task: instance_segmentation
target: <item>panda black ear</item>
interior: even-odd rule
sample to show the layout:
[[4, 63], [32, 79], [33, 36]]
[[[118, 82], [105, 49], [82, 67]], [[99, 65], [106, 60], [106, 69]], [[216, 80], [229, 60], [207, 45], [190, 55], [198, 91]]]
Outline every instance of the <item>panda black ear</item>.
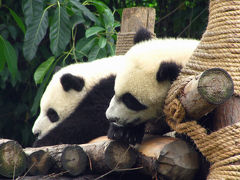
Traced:
[[141, 27], [136, 33], [134, 37], [134, 44], [136, 44], [140, 42], [152, 39], [151, 34], [152, 33], [145, 28]]
[[156, 76], [158, 82], [162, 81], [167, 80], [173, 81], [176, 80], [180, 72], [182, 67], [181, 65], [177, 65], [176, 63], [172, 62], [162, 62], [160, 65], [159, 69]]
[[66, 73], [68, 74], [64, 74], [61, 78], [60, 81], [62, 85], [64, 90], [67, 91], [71, 90], [72, 89], [76, 90], [77, 91], [81, 91], [84, 86], [84, 80], [81, 78], [73, 75], [69, 73]]

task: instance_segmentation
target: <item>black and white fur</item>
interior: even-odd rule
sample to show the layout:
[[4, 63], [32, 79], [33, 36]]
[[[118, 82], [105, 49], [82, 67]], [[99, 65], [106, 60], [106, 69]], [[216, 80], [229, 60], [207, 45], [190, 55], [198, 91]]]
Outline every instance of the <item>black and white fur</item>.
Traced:
[[[66, 143], [69, 144], [76, 144], [85, 143], [94, 138], [108, 134], [110, 138], [124, 141], [133, 144], [140, 142], [144, 132], [144, 123], [149, 119], [156, 118], [161, 112], [163, 102], [171, 82], [177, 76], [183, 61], [186, 62], [192, 53], [198, 42], [193, 40], [157, 39], [150, 40], [150, 33], [142, 28], [135, 37], [135, 46], [131, 48], [127, 54], [123, 56], [115, 56], [86, 63], [74, 64], [61, 69], [55, 74], [46, 89], [42, 97], [40, 105], [41, 110], [32, 130], [34, 134], [38, 135], [38, 139], [35, 141], [34, 146], [42, 146]], [[108, 132], [109, 122], [104, 115], [107, 109], [107, 118], [113, 122]], [[117, 73], [116, 84], [114, 88], [114, 83]], [[111, 99], [110, 107], [108, 106]]]
[[34, 146], [42, 146], [60, 144], [64, 143], [71, 144], [76, 144], [85, 143], [99, 136], [106, 135], [109, 126], [109, 122], [106, 118], [105, 113], [111, 98], [114, 93], [114, 82], [116, 73], [123, 62], [123, 56], [112, 56], [114, 57], [105, 58], [91, 62], [74, 64], [63, 68], [56, 72], [46, 89], [42, 97], [40, 105], [40, 114], [35, 123], [32, 129], [34, 134], [38, 135], [38, 139], [35, 141]]
[[[108, 133], [109, 138], [126, 142], [131, 144], [140, 143], [144, 134], [145, 123], [150, 120], [155, 119], [164, 115], [162, 111], [166, 95], [172, 83], [177, 77], [181, 69], [188, 61], [193, 52], [199, 43], [197, 40], [168, 38], [166, 39], [156, 39], [146, 40], [135, 45], [124, 56], [125, 61], [123, 66], [118, 72], [116, 77], [114, 89], [115, 93], [106, 112], [106, 116], [111, 123]], [[147, 34], [146, 30], [140, 29], [140, 34]], [[136, 37], [135, 41], [139, 43], [139, 33]]]

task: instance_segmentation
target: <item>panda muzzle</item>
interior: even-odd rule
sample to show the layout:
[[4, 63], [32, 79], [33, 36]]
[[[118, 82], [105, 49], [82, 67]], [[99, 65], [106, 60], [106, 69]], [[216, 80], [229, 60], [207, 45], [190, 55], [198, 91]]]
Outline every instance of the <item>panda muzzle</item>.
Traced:
[[39, 139], [40, 135], [41, 135], [41, 131], [39, 130], [35, 131], [33, 133], [35, 137]]

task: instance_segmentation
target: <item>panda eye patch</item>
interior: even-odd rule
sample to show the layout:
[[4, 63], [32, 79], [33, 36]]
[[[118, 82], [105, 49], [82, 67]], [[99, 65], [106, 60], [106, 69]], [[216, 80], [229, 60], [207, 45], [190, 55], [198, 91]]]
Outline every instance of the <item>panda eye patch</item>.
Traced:
[[121, 98], [122, 101], [126, 106], [128, 108], [135, 111], [140, 111], [146, 109], [147, 107], [138, 101], [133, 95], [129, 93], [125, 93]]
[[54, 109], [50, 108], [49, 110], [48, 108], [47, 115], [48, 117], [51, 122], [57, 122], [59, 119], [59, 117], [57, 113]]

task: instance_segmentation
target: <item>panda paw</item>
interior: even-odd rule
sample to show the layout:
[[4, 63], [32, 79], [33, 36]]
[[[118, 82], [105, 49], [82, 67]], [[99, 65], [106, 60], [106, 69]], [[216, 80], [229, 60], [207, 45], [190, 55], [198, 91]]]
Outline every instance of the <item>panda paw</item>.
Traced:
[[137, 143], [141, 143], [142, 140], [144, 135], [145, 125], [146, 124], [141, 124], [137, 126], [120, 127], [112, 123], [110, 123], [110, 126], [108, 132], [108, 138], [119, 141], [129, 144], [135, 145]]

